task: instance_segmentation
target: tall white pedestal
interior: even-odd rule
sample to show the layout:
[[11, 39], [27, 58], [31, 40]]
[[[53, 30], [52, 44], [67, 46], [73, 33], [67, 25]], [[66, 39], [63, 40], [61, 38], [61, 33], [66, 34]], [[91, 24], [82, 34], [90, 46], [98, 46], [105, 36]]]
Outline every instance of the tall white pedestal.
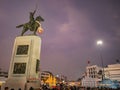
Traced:
[[8, 79], [5, 84], [2, 88], [2, 90], [5, 90], [5, 87], [8, 87], [9, 90], [30, 90], [31, 86], [33, 88], [40, 88], [39, 68], [40, 57], [41, 43], [41, 38], [37, 36], [18, 36], [20, 37], [16, 37], [14, 44], [11, 60], [10, 65]]

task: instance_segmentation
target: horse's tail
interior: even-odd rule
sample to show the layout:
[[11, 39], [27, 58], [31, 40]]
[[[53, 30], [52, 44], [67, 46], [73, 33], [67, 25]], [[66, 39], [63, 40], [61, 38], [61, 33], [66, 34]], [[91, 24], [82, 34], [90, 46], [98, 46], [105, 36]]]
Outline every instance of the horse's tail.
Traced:
[[19, 25], [15, 27], [17, 28], [23, 27], [23, 24]]

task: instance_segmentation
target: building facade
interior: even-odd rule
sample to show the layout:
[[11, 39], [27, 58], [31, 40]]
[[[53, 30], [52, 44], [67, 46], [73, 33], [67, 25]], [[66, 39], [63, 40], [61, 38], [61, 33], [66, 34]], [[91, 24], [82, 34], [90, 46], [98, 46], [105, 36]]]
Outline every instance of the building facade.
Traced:
[[99, 73], [102, 69], [102, 68], [96, 65], [91, 65], [93, 66], [88, 66], [86, 67], [87, 75], [88, 77], [93, 78], [101, 79], [101, 75], [99, 75]]
[[1, 86], [1, 85], [5, 83], [8, 77], [8, 72], [2, 71], [0, 68], [0, 88]]
[[101, 76], [99, 73], [102, 69], [102, 68], [96, 65], [90, 65], [92, 66], [88, 65], [86, 68], [86, 73], [83, 75], [85, 75], [83, 79], [82, 80], [82, 86], [85, 87], [98, 87], [98, 82], [101, 81], [102, 74]]
[[42, 71], [41, 74], [41, 83], [44, 84], [45, 84], [51, 87], [54, 86], [56, 86], [56, 77], [54, 77], [54, 76], [51, 72], [47, 71]]
[[84, 78], [83, 76], [81, 83], [82, 81], [82, 86], [85, 87], [98, 87], [99, 85], [99, 81], [103, 81], [101, 80], [104, 79], [102, 80], [107, 79], [114, 81], [119, 81], [120, 83], [120, 64], [118, 63], [119, 64], [114, 64], [108, 65], [108, 66], [103, 68], [99, 67], [96, 65], [88, 65], [86, 68], [86, 73], [84, 74]]
[[104, 67], [105, 74], [105, 78], [107, 78], [111, 80], [116, 80], [120, 82], [120, 64], [110, 64], [112, 65], [108, 65], [105, 69]]

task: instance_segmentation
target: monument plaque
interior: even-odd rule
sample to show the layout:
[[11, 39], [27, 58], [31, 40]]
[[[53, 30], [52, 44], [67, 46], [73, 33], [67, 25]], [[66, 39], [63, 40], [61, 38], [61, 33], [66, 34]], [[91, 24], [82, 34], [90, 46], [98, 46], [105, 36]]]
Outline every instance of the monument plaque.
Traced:
[[16, 55], [24, 55], [28, 54], [29, 45], [19, 45], [18, 44], [17, 49]]
[[13, 75], [14, 74], [25, 74], [26, 68], [26, 63], [14, 63]]

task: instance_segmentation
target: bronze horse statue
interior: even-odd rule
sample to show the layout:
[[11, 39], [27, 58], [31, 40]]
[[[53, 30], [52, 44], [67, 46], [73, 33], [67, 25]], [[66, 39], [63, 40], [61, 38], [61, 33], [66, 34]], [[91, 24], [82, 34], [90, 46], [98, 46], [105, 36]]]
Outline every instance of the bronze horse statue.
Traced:
[[21, 35], [22, 37], [24, 33], [29, 30], [34, 32], [33, 33], [35, 36], [36, 34], [36, 30], [37, 32], [38, 27], [41, 27], [41, 23], [40, 22], [45, 20], [40, 16], [37, 16], [35, 20], [34, 17], [34, 15], [35, 11], [32, 13], [31, 11], [30, 16], [30, 21], [27, 23], [16, 26], [16, 28], [24, 27], [23, 28]]

